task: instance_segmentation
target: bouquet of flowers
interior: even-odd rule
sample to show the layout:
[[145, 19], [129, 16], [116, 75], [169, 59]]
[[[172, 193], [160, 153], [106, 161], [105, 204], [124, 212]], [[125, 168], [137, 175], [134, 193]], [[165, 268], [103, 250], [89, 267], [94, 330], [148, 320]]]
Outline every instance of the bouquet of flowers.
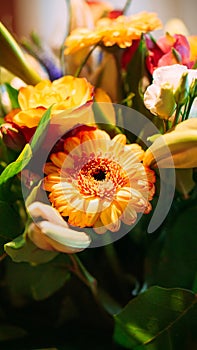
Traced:
[[[197, 157], [197, 37], [180, 34], [166, 34], [156, 39], [153, 33], [163, 26], [156, 13], [143, 12], [126, 16], [127, 4], [123, 10], [114, 10], [107, 2], [71, 1], [70, 31], [60, 51], [60, 58], [33, 33], [30, 41], [18, 43], [1, 23], [0, 43], [2, 72], [1, 76], [0, 157], [0, 267], [1, 280], [0, 339], [3, 348], [22, 349], [54, 348], [59, 349], [102, 349], [194, 349], [197, 343], [196, 328], [197, 259], [196, 255], [197, 197], [196, 175]], [[79, 26], [76, 8], [80, 3], [81, 9]]]

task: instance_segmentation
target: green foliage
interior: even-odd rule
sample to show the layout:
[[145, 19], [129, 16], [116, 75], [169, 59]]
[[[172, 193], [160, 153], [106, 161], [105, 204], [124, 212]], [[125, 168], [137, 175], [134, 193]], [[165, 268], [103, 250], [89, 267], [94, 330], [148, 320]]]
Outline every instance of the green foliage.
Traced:
[[[125, 95], [124, 100], [129, 107], [131, 103], [131, 107], [141, 113], [149, 119], [152, 120], [159, 129], [162, 130], [162, 121], [157, 118], [145, 107], [143, 99], [143, 95], [146, 88], [150, 83], [150, 77], [147, 71], [146, 66], [146, 57], [148, 52], [147, 49], [145, 38], [142, 36], [138, 46], [129, 62], [127, 66], [127, 73], [124, 79], [125, 91]], [[126, 100], [131, 96], [132, 97], [131, 102]]]
[[17, 90], [10, 85], [11, 84], [5, 83], [5, 86], [9, 96], [11, 103], [12, 109], [19, 108], [20, 108], [18, 101], [18, 90]]
[[40, 121], [35, 132], [31, 141], [31, 147], [34, 153], [39, 147], [40, 147], [46, 134], [50, 121], [51, 114], [51, 110], [52, 106], [51, 107], [50, 106], [46, 112], [45, 112]]
[[17, 304], [17, 300], [23, 303], [29, 298], [33, 298], [35, 300], [43, 300], [48, 298], [63, 286], [69, 278], [70, 274], [67, 269], [68, 259], [66, 255], [61, 255], [59, 254], [53, 261], [39, 265], [33, 265], [26, 263], [15, 264], [10, 260], [8, 261], [7, 270], [7, 282], [9, 286], [9, 292], [11, 295], [13, 302]]
[[28, 164], [32, 157], [34, 152], [39, 148], [45, 136], [45, 133], [49, 124], [50, 120], [51, 112], [51, 106], [44, 114], [42, 118], [39, 123], [39, 124], [31, 141], [31, 146], [30, 144], [26, 144], [24, 148], [16, 160], [8, 165], [7, 166], [1, 174], [0, 177], [0, 186], [11, 178], [16, 175], [24, 169], [27, 164]]
[[11, 178], [16, 175], [24, 169], [27, 164], [28, 164], [32, 157], [32, 150], [30, 145], [28, 144], [26, 144], [19, 156], [16, 160], [8, 165], [7, 166], [1, 174], [0, 177], [0, 186], [6, 182]]
[[27, 334], [26, 331], [19, 327], [12, 325], [1, 325], [0, 330], [0, 341], [6, 341], [8, 340], [22, 338]]
[[159, 284], [164, 287], [179, 287], [191, 289], [193, 287], [197, 269], [197, 257], [196, 253], [197, 241], [196, 229], [197, 225], [197, 206], [193, 206], [180, 209], [178, 215], [174, 214], [172, 223], [170, 220], [169, 227], [165, 226], [165, 235], [161, 236], [157, 240], [153, 241], [148, 250], [146, 261], [146, 280], [149, 285]]
[[154, 286], [134, 299], [118, 314], [114, 316], [115, 320], [115, 326], [114, 337], [117, 343], [128, 349], [136, 350], [147, 349], [151, 350], [156, 349], [162, 350], [173, 349], [186, 349], [187, 342], [193, 342], [194, 339], [197, 340], [194, 330], [197, 325], [197, 322], [194, 316], [197, 311], [197, 300], [195, 295], [189, 291], [180, 289], [166, 289]]
[[41, 78], [28, 62], [24, 54], [19, 46], [15, 40], [3, 24], [4, 23], [0, 23], [0, 53], [1, 51], [0, 60], [0, 65], [2, 66], [18, 77], [25, 81], [28, 84], [34, 84], [38, 83], [41, 79]]
[[20, 236], [19, 236], [14, 240], [5, 244], [5, 252], [11, 257], [13, 261], [18, 262], [28, 262], [34, 264], [40, 264], [45, 263], [53, 259], [58, 253], [56, 252], [47, 251], [43, 251], [33, 244], [31, 240], [24, 234]]
[[0, 201], [0, 255], [3, 254], [3, 245], [8, 241], [13, 239], [18, 236], [21, 232], [21, 226], [20, 217], [19, 215], [13, 206], [8, 203], [4, 201]]

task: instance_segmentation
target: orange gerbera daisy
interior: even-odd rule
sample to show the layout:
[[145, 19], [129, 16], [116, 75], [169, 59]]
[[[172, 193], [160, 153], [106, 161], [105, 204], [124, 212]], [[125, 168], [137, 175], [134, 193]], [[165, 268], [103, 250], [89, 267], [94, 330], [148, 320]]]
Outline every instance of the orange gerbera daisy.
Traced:
[[112, 18], [104, 18], [97, 21], [96, 25], [93, 31], [86, 28], [79, 28], [71, 32], [71, 35], [66, 38], [65, 44], [66, 48], [65, 50], [65, 54], [71, 54], [76, 52], [83, 48], [91, 46], [100, 43], [105, 46], [110, 46], [117, 45], [122, 48], [128, 47], [132, 45], [132, 41], [140, 38], [142, 34], [153, 30], [161, 28], [161, 22], [155, 13], [142, 12], [136, 15], [128, 16], [120, 16], [114, 19]]
[[65, 76], [52, 82], [48, 80], [43, 80], [34, 86], [29, 85], [20, 89], [18, 97], [18, 101], [20, 106], [20, 111], [17, 110], [15, 115], [12, 115], [11, 120], [9, 115], [7, 121], [11, 121], [16, 124], [20, 126], [25, 126], [29, 128], [36, 127], [46, 110], [52, 105], [52, 116], [56, 115], [61, 112], [65, 110], [72, 110], [79, 107], [83, 105], [87, 102], [93, 100], [93, 93], [94, 87], [84, 78], [78, 78], [71, 76]]
[[64, 144], [64, 151], [51, 154], [50, 161], [45, 166], [44, 172], [47, 175], [44, 180], [44, 189], [49, 192], [49, 198], [52, 204], [60, 213], [64, 217], [68, 217], [68, 223], [74, 226], [83, 227], [93, 227], [97, 233], [103, 233], [107, 230], [114, 232], [118, 231], [120, 227], [121, 221], [129, 225], [133, 224], [137, 218], [137, 213], [147, 213], [152, 209], [149, 200], [153, 198], [155, 177], [154, 172], [142, 164], [144, 152], [138, 144], [126, 144], [126, 135], [118, 134], [112, 140], [104, 130], [92, 129], [79, 131], [73, 136], [66, 138]]

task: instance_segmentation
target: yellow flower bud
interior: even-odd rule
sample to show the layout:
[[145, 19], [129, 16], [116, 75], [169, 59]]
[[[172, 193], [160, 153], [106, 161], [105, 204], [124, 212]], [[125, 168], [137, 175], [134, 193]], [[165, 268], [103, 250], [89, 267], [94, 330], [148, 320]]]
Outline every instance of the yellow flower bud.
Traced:
[[188, 72], [184, 72], [181, 77], [180, 82], [176, 90], [175, 89], [174, 97], [177, 104], [181, 106], [185, 104], [187, 101], [189, 94], [189, 87], [188, 76]]
[[[148, 149], [145, 153], [144, 160], [144, 166], [156, 166], [162, 168], [168, 168], [173, 166], [172, 158], [173, 159], [175, 168], [192, 168], [197, 167], [197, 118], [191, 118], [177, 125], [174, 130], [158, 137]], [[171, 153], [170, 157], [169, 149]]]
[[169, 83], [166, 83], [161, 86], [160, 94], [155, 104], [155, 111], [159, 118], [164, 119], [169, 119], [169, 118], [173, 113], [175, 109], [176, 105], [172, 87]]

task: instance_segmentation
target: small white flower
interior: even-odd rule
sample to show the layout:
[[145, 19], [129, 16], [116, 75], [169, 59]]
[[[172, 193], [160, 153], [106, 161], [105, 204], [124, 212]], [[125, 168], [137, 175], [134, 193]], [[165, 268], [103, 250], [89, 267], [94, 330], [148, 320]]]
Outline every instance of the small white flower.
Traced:
[[[187, 69], [187, 67], [179, 64], [175, 64], [173, 65], [160, 67], [156, 69], [153, 74], [153, 83], [149, 86], [145, 92], [144, 97], [144, 103], [147, 109], [149, 109], [153, 114], [165, 119], [169, 118], [173, 113], [176, 107], [176, 104], [173, 98], [173, 95], [179, 86], [183, 73], [188, 73], [188, 84], [191, 85], [193, 79], [197, 78], [197, 70], [191, 69]], [[165, 101], [162, 99], [165, 98]], [[168, 89], [165, 88], [168, 87]]]

